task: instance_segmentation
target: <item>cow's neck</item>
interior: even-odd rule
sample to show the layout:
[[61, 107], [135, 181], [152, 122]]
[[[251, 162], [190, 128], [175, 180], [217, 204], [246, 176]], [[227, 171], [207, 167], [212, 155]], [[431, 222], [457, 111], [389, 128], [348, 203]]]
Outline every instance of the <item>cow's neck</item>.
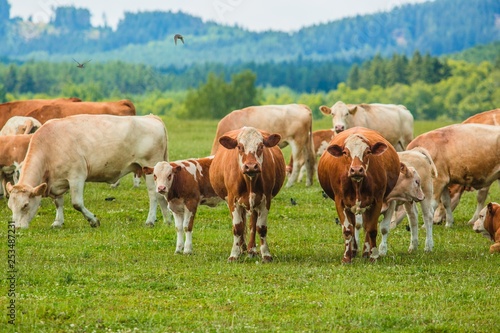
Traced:
[[25, 184], [29, 185], [33, 187], [37, 186], [45, 182], [48, 182], [48, 171], [46, 167], [45, 158], [43, 154], [31, 154], [30, 158], [26, 158], [24, 162], [19, 180], [19, 184]]

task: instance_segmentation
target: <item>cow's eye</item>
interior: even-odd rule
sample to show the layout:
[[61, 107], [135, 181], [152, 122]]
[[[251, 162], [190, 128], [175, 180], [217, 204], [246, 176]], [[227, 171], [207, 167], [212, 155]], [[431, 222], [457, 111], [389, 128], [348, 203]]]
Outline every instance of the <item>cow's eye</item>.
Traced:
[[155, 174], [154, 176], [154, 180], [156, 181], [157, 180], [157, 176]]
[[173, 175], [170, 175], [166, 178], [169, 180], [171, 180], [172, 176]]
[[244, 147], [242, 145], [238, 145], [238, 147], [237, 145], [238, 151], [243, 153], [244, 151]]

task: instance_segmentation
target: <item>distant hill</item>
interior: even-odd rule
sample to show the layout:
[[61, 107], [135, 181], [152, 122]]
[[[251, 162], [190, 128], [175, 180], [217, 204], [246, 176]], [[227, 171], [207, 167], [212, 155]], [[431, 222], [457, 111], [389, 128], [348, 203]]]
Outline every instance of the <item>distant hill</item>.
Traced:
[[[86, 8], [64, 7], [56, 8], [54, 19], [48, 24], [37, 24], [17, 18], [0, 21], [0, 58], [7, 57], [12, 60], [27, 60], [66, 61], [91, 59], [101, 62], [115, 60], [134, 63], [141, 63], [157, 67], [181, 67], [197, 63], [213, 63], [234, 64], [250, 62], [272, 62], [293, 61], [297, 59], [357, 62], [371, 58], [376, 54], [388, 56], [394, 53], [410, 55], [416, 50], [433, 55], [454, 53], [477, 45], [500, 41], [500, 0], [436, 0], [423, 3], [399, 6], [389, 12], [352, 17], [304, 28], [294, 33], [270, 31], [257, 33], [235, 27], [225, 26], [210, 22], [204, 22], [199, 18], [188, 14], [156, 11], [149, 12], [127, 13], [115, 30], [108, 27], [93, 27], [90, 23], [90, 13]], [[0, 0], [0, 18], [8, 17], [8, 0]], [[173, 35], [181, 32], [185, 38], [185, 44], [174, 45]]]
[[463, 60], [469, 62], [478, 64], [484, 61], [488, 61], [492, 63], [499, 62], [500, 60], [500, 41], [499, 41], [484, 45], [478, 45], [474, 47], [467, 49], [457, 53], [449, 54], [444, 57], [457, 60]]

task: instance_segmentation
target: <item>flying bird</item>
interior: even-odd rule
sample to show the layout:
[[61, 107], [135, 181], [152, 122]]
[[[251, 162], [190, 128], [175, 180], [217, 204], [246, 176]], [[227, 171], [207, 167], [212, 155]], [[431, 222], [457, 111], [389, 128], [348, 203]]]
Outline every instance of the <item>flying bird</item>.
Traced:
[[184, 45], [184, 39], [182, 35], [181, 34], [177, 34], [174, 37], [174, 41], [176, 46], [177, 44], [177, 40], [181, 40]]
[[89, 60], [85, 62], [81, 63], [80, 63], [76, 60], [73, 57], [73, 60], [77, 63], [76, 67], [83, 69], [86, 63], [90, 62], [92, 59]]

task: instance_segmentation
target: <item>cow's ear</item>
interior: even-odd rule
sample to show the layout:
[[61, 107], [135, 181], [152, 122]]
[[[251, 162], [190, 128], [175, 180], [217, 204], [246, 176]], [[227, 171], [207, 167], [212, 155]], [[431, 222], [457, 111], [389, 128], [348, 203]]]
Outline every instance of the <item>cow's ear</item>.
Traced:
[[278, 134], [272, 134], [265, 138], [263, 142], [266, 147], [273, 147], [277, 145], [280, 141], [281, 140], [281, 136]]
[[147, 175], [153, 174], [154, 170], [155, 169], [147, 166], [144, 166], [142, 169], [143, 173]]
[[354, 115], [356, 113], [358, 106], [356, 105], [352, 105], [354, 106], [348, 106], [348, 110], [351, 115]]
[[331, 113], [331, 108], [330, 108], [327, 106], [323, 105], [319, 107], [319, 110], [325, 115], [331, 115], [332, 111]]
[[385, 152], [387, 148], [388, 148], [386, 144], [382, 142], [376, 142], [371, 148], [371, 153], [374, 155], [379, 155]]
[[176, 165], [172, 170], [174, 174], [180, 172], [182, 168], [182, 166], [180, 165]]
[[7, 182], [6, 185], [6, 189], [9, 194], [10, 194], [13, 188], [13, 185], [9, 182]]
[[47, 188], [47, 184], [45, 183], [43, 183], [39, 185], [36, 187], [32, 189], [34, 190], [30, 193], [30, 197], [41, 196], [44, 194]]
[[223, 136], [219, 138], [219, 143], [223, 146], [228, 149], [232, 149], [236, 148], [237, 144], [238, 144], [237, 140], [228, 136]]
[[489, 204], [488, 202], [487, 209], [489, 214], [494, 215], [495, 208], [492, 202], [490, 202]]
[[406, 176], [404, 177], [410, 177], [411, 175], [409, 170], [405, 163], [401, 162], [400, 163], [400, 173], [404, 175]]
[[340, 146], [336, 144], [332, 145], [327, 148], [328, 153], [335, 157], [339, 157], [343, 156], [343, 148]]

